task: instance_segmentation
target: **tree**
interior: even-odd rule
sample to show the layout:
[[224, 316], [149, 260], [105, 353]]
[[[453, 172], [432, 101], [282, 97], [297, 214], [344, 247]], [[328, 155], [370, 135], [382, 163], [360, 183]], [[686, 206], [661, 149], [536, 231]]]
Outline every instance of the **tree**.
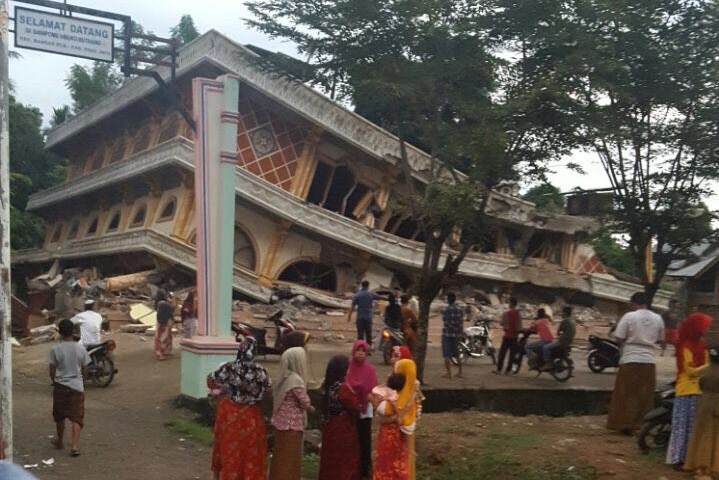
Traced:
[[[426, 240], [422, 267], [416, 283], [420, 305], [417, 358], [419, 378], [423, 375], [430, 304], [457, 272], [462, 261], [472, 248], [483, 241], [491, 220], [483, 214], [488, 188], [501, 179], [515, 177], [519, 164], [531, 171], [541, 170], [541, 163], [548, 157], [566, 151], [559, 127], [551, 129], [534, 121], [545, 102], [538, 92], [519, 88], [515, 70], [498, 57], [481, 29], [488, 12], [476, 1], [437, 2], [433, 0], [409, 0], [398, 2], [375, 0], [342, 1], [316, 0], [259, 0], [246, 4], [254, 17], [248, 24], [270, 35], [292, 41], [309, 64], [302, 79], [324, 90], [333, 97], [356, 106], [356, 111], [398, 135], [401, 154], [402, 178], [409, 192], [403, 202], [407, 212], [418, 224]], [[429, 167], [420, 172], [411, 170], [406, 153], [407, 138], [430, 153]], [[417, 188], [412, 177], [417, 174], [424, 175], [425, 187]], [[454, 168], [461, 169], [467, 176], [460, 175]]]
[[65, 81], [65, 84], [68, 89], [73, 100], [73, 109], [74, 113], [79, 112], [113, 91], [120, 85], [122, 80], [112, 63], [101, 62], [95, 61], [91, 66], [87, 67], [78, 64], [74, 64], [70, 69]]
[[64, 105], [60, 107], [54, 107], [53, 109], [52, 116], [50, 120], [50, 126], [55, 127], [66, 121], [71, 115], [71, 110], [69, 105]]
[[37, 108], [23, 105], [11, 95], [9, 103], [10, 169], [11, 230], [11, 248], [16, 249], [36, 247], [42, 239], [44, 226], [43, 220], [31, 213], [24, 211], [29, 196], [37, 191], [49, 188], [64, 179], [64, 165], [61, 159], [44, 148], [44, 140], [42, 130], [42, 115]]
[[186, 14], [181, 17], [179, 24], [170, 29], [171, 36], [179, 40], [181, 45], [188, 43], [200, 36], [200, 34], [195, 25], [192, 16], [188, 14]]
[[564, 211], [565, 203], [565, 199], [558, 188], [548, 183], [544, 183], [531, 188], [523, 197], [524, 200], [534, 203], [539, 210], [541, 210], [552, 213], [561, 213]]
[[[517, 64], [533, 84], [551, 87], [556, 96], [556, 113], [570, 123], [578, 146], [597, 154], [615, 195], [615, 206], [609, 226], [613, 231], [626, 234], [634, 265], [648, 295], [652, 299], [672, 260], [688, 255], [691, 246], [713, 236], [708, 222], [712, 214], [701, 208], [701, 200], [711, 192], [710, 183], [719, 177], [719, 76], [719, 15], [717, 3], [712, 1], [653, 0], [619, 3], [610, 0], [530, 1], [507, 0], [498, 2], [497, 33], [506, 52], [518, 58]], [[655, 252], [651, 269], [651, 250]]]

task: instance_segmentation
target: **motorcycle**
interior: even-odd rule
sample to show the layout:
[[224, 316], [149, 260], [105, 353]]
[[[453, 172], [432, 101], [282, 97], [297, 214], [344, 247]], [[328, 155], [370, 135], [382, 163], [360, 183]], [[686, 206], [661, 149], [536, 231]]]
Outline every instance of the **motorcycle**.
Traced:
[[470, 358], [480, 358], [488, 355], [492, 359], [492, 364], [496, 364], [496, 350], [491, 339], [490, 332], [490, 321], [486, 319], [480, 318], [475, 321], [474, 325], [465, 329], [463, 335], [460, 339], [458, 345], [458, 357], [452, 357], [451, 360], [456, 366], [460, 361], [465, 363]]
[[256, 327], [242, 322], [232, 323], [232, 330], [235, 334], [238, 341], [241, 341], [241, 337], [250, 336], [254, 337], [257, 342], [257, 354], [262, 355], [281, 355], [284, 351], [283, 338], [289, 333], [294, 332], [296, 328], [292, 321], [282, 315], [285, 313], [281, 310], [277, 310], [276, 312], [266, 318], [265, 321], [274, 323], [275, 329], [275, 341], [273, 346], [268, 345], [266, 338], [267, 330], [264, 328]]
[[383, 356], [383, 361], [385, 365], [389, 365], [391, 360], [393, 347], [404, 345], [404, 335], [402, 331], [385, 325], [382, 330], [381, 335], [379, 348]]
[[674, 382], [664, 386], [658, 393], [660, 400], [660, 405], [648, 412], [644, 417], [642, 425], [639, 431], [637, 440], [640, 450], [644, 453], [654, 450], [662, 451], [666, 449], [669, 443], [671, 431], [672, 413], [675, 395]]
[[609, 339], [600, 337], [590, 334], [588, 340], [589, 344], [589, 353], [587, 359], [587, 363], [590, 370], [594, 373], [601, 373], [604, 369], [612, 367], [619, 367], [620, 351], [617, 343]]
[[115, 375], [118, 371], [115, 367], [112, 353], [116, 348], [116, 342], [113, 340], [107, 340], [99, 344], [91, 345], [85, 345], [92, 362], [88, 366], [86, 380], [90, 380], [93, 384], [99, 387], [107, 387], [112, 381]]
[[[551, 363], [550, 368], [546, 370], [542, 369], [544, 362], [541, 353], [533, 359], [529, 359], [527, 363], [528, 369], [538, 371], [537, 376], [544, 372], [550, 373], [558, 382], [564, 382], [573, 376], [574, 363], [570, 356], [571, 347], [565, 348], [560, 347], [552, 350], [551, 355]], [[521, 331], [518, 340], [517, 350], [515, 352], [512, 372], [515, 374], [519, 372], [521, 368], [522, 359], [526, 353], [526, 347], [528, 339], [532, 332], [527, 329]]]

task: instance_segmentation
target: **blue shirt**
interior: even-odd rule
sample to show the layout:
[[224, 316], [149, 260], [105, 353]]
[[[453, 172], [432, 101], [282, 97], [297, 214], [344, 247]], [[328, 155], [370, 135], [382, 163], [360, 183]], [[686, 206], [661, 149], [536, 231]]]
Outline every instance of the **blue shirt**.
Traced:
[[442, 315], [444, 325], [442, 332], [442, 337], [459, 337], [463, 332], [463, 319], [464, 315], [462, 310], [458, 307], [456, 303], [452, 303], [446, 308]]
[[367, 289], [362, 289], [353, 296], [352, 302], [352, 306], [357, 308], [357, 320], [370, 320], [373, 318], [374, 308], [373, 302], [376, 300], [382, 299], [382, 297], [373, 292], [371, 292]]

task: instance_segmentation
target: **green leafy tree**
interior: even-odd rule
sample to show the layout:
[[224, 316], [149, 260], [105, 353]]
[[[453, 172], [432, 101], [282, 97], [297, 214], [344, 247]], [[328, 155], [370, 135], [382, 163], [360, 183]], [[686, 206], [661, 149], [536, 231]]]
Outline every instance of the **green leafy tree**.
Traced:
[[181, 45], [188, 43], [200, 36], [200, 32], [196, 28], [192, 15], [186, 14], [181, 17], [179, 24], [170, 29], [171, 36], [179, 40]]
[[[407, 213], [417, 222], [426, 240], [422, 267], [416, 284], [420, 305], [417, 360], [420, 379], [423, 374], [430, 306], [431, 302], [456, 274], [462, 261], [473, 247], [483, 243], [491, 221], [483, 213], [488, 189], [500, 179], [516, 177], [519, 165], [530, 173], [541, 172], [543, 160], [566, 151], [560, 128], [550, 128], [552, 121], [537, 122], [545, 101], [538, 90], [521, 89], [516, 70], [497, 56], [486, 32], [487, 9], [476, 1], [462, 0], [443, 2], [428, 0], [381, 1], [377, 0], [267, 0], [246, 3], [254, 18], [247, 23], [271, 36], [293, 41], [309, 67], [292, 71], [303, 80], [322, 89], [334, 98], [355, 105], [356, 111], [398, 135], [401, 154], [402, 177], [408, 191], [403, 201]], [[420, 172], [410, 167], [406, 152], [408, 139], [430, 153], [429, 165]], [[417, 174], [424, 176], [424, 187], [416, 187], [412, 177]], [[450, 254], [442, 255], [448, 245]], [[467, 175], [462, 176], [454, 169], [459, 169]]]
[[[505, 0], [496, 2], [496, 32], [504, 51], [514, 56], [529, 85], [549, 89], [554, 97], [552, 114], [561, 119], [556, 123], [570, 126], [577, 145], [596, 154], [614, 191], [615, 205], [608, 226], [615, 232], [626, 234], [634, 265], [648, 295], [652, 299], [672, 260], [687, 256], [690, 246], [713, 236], [708, 220], [711, 214], [700, 207], [702, 199], [711, 193], [710, 185], [719, 175], [719, 9], [715, 1], [649, 0], [622, 3], [609, 0], [531, 1]], [[653, 249], [653, 268], [646, 268]]]
[[117, 72], [113, 64], [104, 62], [93, 62], [92, 66], [86, 67], [75, 63], [70, 69], [65, 81], [65, 84], [68, 89], [73, 100], [73, 109], [74, 113], [81, 111], [116, 89], [121, 83], [121, 77]]
[[632, 257], [632, 253], [626, 245], [623, 245], [613, 238], [610, 232], [605, 229], [595, 236], [592, 241], [592, 245], [597, 255], [604, 265], [611, 270], [625, 274], [634, 278], [637, 278], [637, 270]]
[[548, 183], [543, 183], [532, 188], [523, 195], [523, 199], [535, 204], [538, 209], [544, 211], [552, 213], [561, 213], [564, 211], [565, 203], [565, 199], [558, 188]]
[[11, 216], [11, 248], [16, 249], [36, 247], [42, 239], [44, 227], [43, 220], [33, 214], [24, 211], [29, 196], [33, 193], [53, 186], [64, 178], [64, 163], [57, 156], [45, 149], [42, 128], [42, 115], [37, 108], [23, 105], [10, 95], [9, 111]]
[[53, 127], [57, 126], [65, 122], [71, 115], [71, 109], [69, 105], [64, 105], [60, 107], [54, 107], [53, 109], [52, 116], [50, 120], [50, 126]]

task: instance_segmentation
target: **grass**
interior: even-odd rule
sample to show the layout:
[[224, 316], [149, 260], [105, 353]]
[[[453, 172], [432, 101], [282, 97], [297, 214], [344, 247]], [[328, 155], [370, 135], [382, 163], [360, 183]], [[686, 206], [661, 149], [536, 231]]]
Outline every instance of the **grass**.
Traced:
[[319, 474], [320, 459], [319, 455], [315, 454], [304, 454], [302, 460], [302, 479], [316, 479]]
[[445, 452], [447, 457], [441, 458], [435, 455], [420, 460], [418, 467], [418, 478], [437, 480], [450, 478], [454, 480], [479, 480], [483, 479], [500, 480], [520, 479], [529, 480], [592, 480], [599, 477], [594, 468], [575, 464], [568, 461], [537, 464], [535, 456], [543, 441], [539, 436], [522, 432], [504, 430], [490, 433], [476, 444], [462, 449], [453, 450], [449, 445]]
[[193, 421], [180, 418], [177, 418], [165, 424], [165, 425], [169, 430], [178, 434], [184, 438], [188, 439], [206, 446], [212, 446], [213, 442], [213, 433], [212, 429]]

